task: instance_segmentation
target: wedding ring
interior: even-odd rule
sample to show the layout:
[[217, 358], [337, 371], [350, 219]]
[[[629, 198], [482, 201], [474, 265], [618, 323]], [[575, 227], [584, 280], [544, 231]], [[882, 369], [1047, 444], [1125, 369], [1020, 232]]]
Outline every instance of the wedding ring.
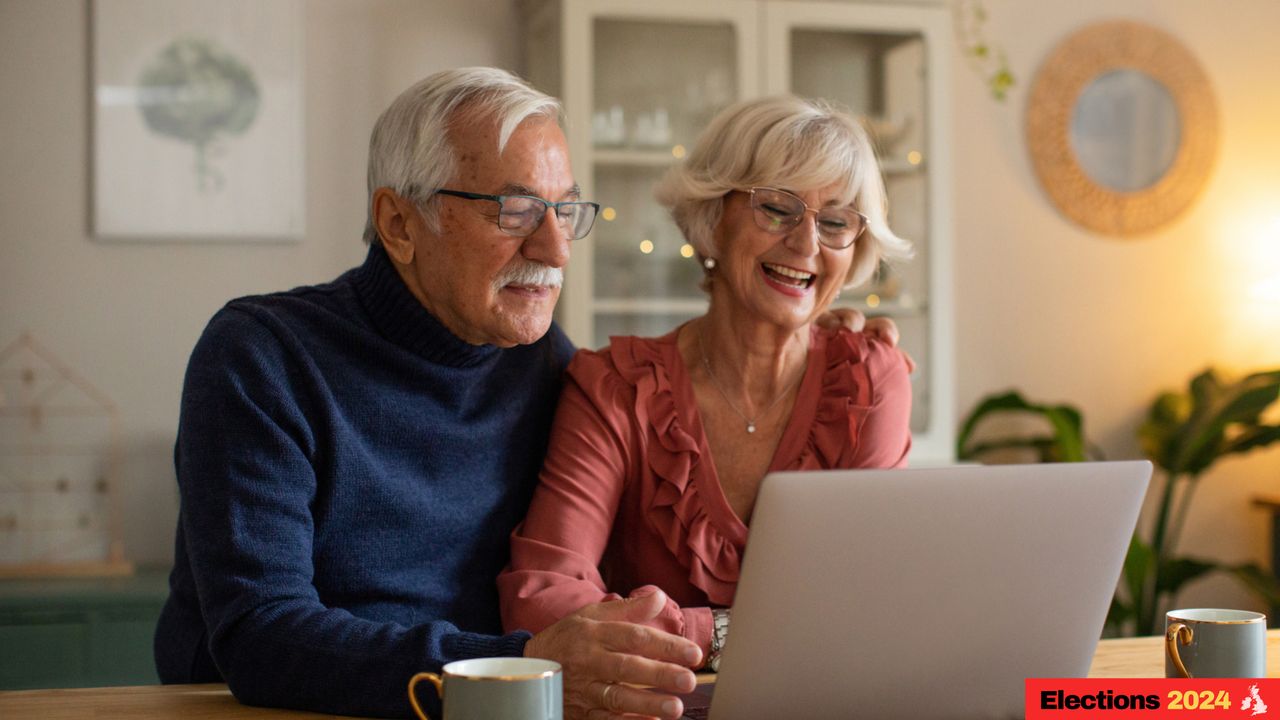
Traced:
[[617, 710], [612, 701], [612, 693], [617, 689], [617, 685], [613, 683], [607, 683], [602, 693], [602, 704], [605, 709], [611, 711]]

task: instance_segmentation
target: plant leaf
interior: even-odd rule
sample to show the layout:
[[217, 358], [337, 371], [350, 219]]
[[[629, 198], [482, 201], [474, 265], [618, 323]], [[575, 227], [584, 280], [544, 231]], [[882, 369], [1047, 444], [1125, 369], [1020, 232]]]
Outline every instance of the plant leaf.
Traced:
[[[956, 454], [959, 459], [972, 459], [982, 452], [1001, 447], [1034, 447], [1041, 455], [1041, 459], [1064, 462], [1083, 460], [1085, 444], [1083, 439], [1082, 416], [1076, 408], [1066, 405], [1042, 405], [1029, 402], [1016, 391], [1007, 391], [984, 397], [964, 421], [956, 441]], [[971, 446], [971, 440], [976, 427], [987, 416], [1006, 412], [1023, 412], [1044, 417], [1053, 429], [1049, 446], [1044, 446], [1045, 437], [1025, 438], [1004, 438]]]
[[1058, 440], [1056, 450], [1059, 454], [1058, 462], [1081, 462], [1085, 461], [1084, 450], [1084, 443], [1082, 433], [1082, 418], [1080, 412], [1074, 408], [1066, 405], [1057, 406], [1039, 406], [1040, 411], [1044, 414], [1054, 428], [1054, 437]]
[[1224, 451], [1224, 454], [1235, 453], [1242, 453], [1255, 448], [1266, 446], [1273, 442], [1280, 441], [1280, 426], [1264, 426], [1246, 431], [1241, 435], [1232, 441]]
[[971, 445], [967, 451], [970, 457], [979, 457], [998, 450], [1027, 449], [1034, 450], [1040, 462], [1053, 462], [1055, 440], [1051, 437], [1041, 436], [1039, 437], [1019, 437], [995, 440]]
[[1280, 370], [1253, 373], [1233, 383], [1225, 383], [1209, 368], [1193, 378], [1186, 393], [1162, 393], [1149, 409], [1147, 419], [1139, 430], [1139, 437], [1145, 453], [1171, 475], [1200, 475], [1223, 455], [1241, 452], [1273, 442], [1275, 438], [1261, 430], [1271, 426], [1260, 425], [1261, 414], [1280, 397]]
[[1280, 580], [1271, 572], [1253, 563], [1225, 567], [1225, 569], [1244, 584], [1247, 588], [1271, 607], [1280, 607]]
[[1136, 620], [1145, 597], [1145, 587], [1154, 562], [1154, 550], [1135, 534], [1132, 538], [1122, 569], [1122, 577]]
[[958, 459], [972, 459], [973, 455], [967, 448], [971, 436], [978, 423], [988, 415], [1002, 411], [1027, 409], [1029, 404], [1015, 391], [1009, 391], [1001, 394], [992, 394], [981, 399], [962, 424], [956, 443], [956, 454]]
[[1183, 585], [1212, 571], [1225, 568], [1221, 564], [1207, 560], [1188, 557], [1169, 558], [1161, 564], [1156, 579], [1156, 587], [1157, 595], [1175, 595]]
[[1160, 394], [1152, 404], [1145, 420], [1138, 430], [1138, 437], [1145, 455], [1166, 471], [1174, 464], [1173, 454], [1178, 446], [1173, 441], [1180, 427], [1191, 415], [1191, 402], [1189, 396], [1173, 392], [1165, 392]]

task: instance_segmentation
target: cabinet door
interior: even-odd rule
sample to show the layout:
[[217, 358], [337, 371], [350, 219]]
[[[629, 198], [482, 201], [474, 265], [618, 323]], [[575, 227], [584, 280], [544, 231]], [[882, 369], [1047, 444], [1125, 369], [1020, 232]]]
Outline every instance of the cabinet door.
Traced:
[[629, 0], [566, 1], [560, 21], [562, 64], [561, 90], [566, 109], [571, 153], [586, 197], [602, 203], [602, 213], [590, 237], [575, 243], [558, 312], [560, 321], [576, 345], [597, 348], [617, 334], [658, 335], [705, 311], [706, 299], [697, 286], [701, 275], [692, 250], [653, 195], [654, 185], [694, 142], [709, 120], [722, 108], [757, 91], [756, 4], [739, 0], [633, 2]]
[[90, 626], [84, 614], [73, 612], [30, 610], [23, 612], [0, 613], [0, 679], [0, 690], [70, 687], [84, 686], [90, 675], [89, 661], [86, 650], [90, 633]]
[[764, 51], [759, 58], [766, 91], [830, 99], [861, 115], [876, 147], [888, 198], [890, 228], [913, 243], [916, 255], [911, 260], [881, 267], [872, 283], [845, 293], [840, 304], [858, 308], [869, 315], [889, 315], [902, 332], [902, 345], [919, 364], [913, 376], [912, 462], [948, 462], [953, 453], [952, 358], [950, 272], [950, 160], [944, 133], [949, 124], [946, 69], [951, 47], [949, 17], [945, 8], [779, 1], [762, 4]]
[[89, 655], [92, 686], [151, 685], [159, 682], [154, 659], [153, 639], [162, 606], [144, 604], [122, 605], [118, 607], [106, 609], [96, 614], [89, 645]]

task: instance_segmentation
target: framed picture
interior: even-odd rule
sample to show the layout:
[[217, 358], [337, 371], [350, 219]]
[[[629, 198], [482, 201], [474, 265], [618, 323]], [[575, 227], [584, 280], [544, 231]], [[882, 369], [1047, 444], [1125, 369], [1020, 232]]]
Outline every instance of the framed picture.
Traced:
[[302, 36], [300, 0], [94, 0], [92, 8], [93, 78], [93, 233], [103, 239], [144, 240], [286, 240], [300, 238], [304, 230], [304, 134], [302, 88]]

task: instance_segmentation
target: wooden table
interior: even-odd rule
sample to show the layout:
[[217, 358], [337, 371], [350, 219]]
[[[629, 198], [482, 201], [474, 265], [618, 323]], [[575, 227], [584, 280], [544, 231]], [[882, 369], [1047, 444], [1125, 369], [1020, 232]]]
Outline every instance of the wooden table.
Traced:
[[304, 712], [258, 708], [241, 705], [223, 684], [210, 684], [15, 691], [0, 692], [0, 718], [7, 720], [315, 720], [342, 717]]
[[[0, 692], [0, 718], [7, 720], [169, 720], [176, 717], [185, 720], [312, 720], [340, 717], [302, 712], [254, 708], [241, 705], [232, 697], [225, 685], [186, 685], [58, 690], [43, 690]], [[1162, 637], [1127, 638], [1100, 642], [1089, 673], [1089, 677], [1163, 677]], [[1280, 675], [1280, 629], [1268, 632], [1268, 667], [1270, 676]]]
[[[1129, 678], [1164, 677], [1163, 637], [1142, 637], [1100, 641], [1088, 677], [1109, 678]], [[1280, 677], [1280, 630], [1270, 630], [1267, 639], [1267, 668], [1269, 677]], [[0, 708], [4, 708], [1, 700]]]

